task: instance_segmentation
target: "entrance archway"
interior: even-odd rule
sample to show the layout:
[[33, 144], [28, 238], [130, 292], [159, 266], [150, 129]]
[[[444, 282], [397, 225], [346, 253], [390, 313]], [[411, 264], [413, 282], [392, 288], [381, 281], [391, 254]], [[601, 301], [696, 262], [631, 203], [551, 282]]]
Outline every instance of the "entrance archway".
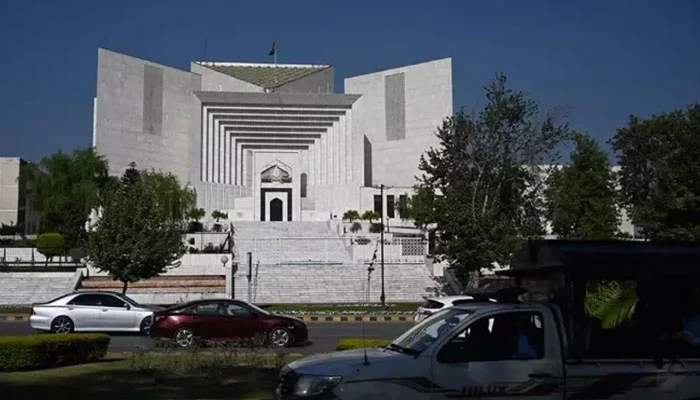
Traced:
[[283, 201], [277, 198], [270, 200], [270, 221], [283, 221]]

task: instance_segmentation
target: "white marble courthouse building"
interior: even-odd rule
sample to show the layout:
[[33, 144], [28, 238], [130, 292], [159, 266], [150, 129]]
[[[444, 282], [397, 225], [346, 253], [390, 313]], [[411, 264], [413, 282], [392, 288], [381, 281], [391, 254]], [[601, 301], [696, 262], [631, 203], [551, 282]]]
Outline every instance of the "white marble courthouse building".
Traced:
[[[198, 205], [209, 213], [213, 210], [227, 211], [232, 221], [322, 221], [341, 217], [346, 210], [376, 210], [383, 206], [387, 218], [400, 218], [394, 207], [403, 195], [409, 195], [417, 174], [420, 155], [437, 140], [434, 134], [443, 119], [453, 113], [451, 59], [447, 58], [348, 78], [344, 79], [344, 93], [335, 92], [333, 65], [258, 64], [231, 62], [192, 62], [186, 71], [99, 48], [97, 93], [94, 103], [93, 145], [109, 159], [111, 174], [120, 175], [133, 160], [141, 168], [169, 171], [196, 189]], [[379, 185], [386, 185], [384, 202], [379, 196]]]

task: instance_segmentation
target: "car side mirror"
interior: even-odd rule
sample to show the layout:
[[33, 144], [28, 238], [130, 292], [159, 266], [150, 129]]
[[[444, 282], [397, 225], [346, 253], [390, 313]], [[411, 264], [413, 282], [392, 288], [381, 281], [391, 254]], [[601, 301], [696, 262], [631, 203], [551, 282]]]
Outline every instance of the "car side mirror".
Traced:
[[127, 303], [125, 303], [125, 306], [126, 310], [130, 310], [131, 308], [131, 306]]
[[262, 316], [258, 313], [255, 313], [255, 312], [251, 314], [251, 317], [254, 319], [258, 319]]

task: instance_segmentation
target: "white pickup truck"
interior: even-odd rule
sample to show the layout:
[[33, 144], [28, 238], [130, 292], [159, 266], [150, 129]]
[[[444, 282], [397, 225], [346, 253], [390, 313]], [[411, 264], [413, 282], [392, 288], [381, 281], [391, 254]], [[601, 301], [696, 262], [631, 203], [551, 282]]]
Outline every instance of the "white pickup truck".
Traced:
[[282, 369], [275, 397], [279, 400], [302, 399], [384, 400], [397, 399], [487, 399], [674, 399], [683, 400], [700, 399], [700, 359], [664, 360], [660, 363], [649, 358], [625, 359], [600, 358], [569, 360], [567, 338], [559, 308], [544, 304], [491, 304], [457, 306], [440, 312], [416, 325], [385, 348], [346, 351], [310, 357], [293, 362]]

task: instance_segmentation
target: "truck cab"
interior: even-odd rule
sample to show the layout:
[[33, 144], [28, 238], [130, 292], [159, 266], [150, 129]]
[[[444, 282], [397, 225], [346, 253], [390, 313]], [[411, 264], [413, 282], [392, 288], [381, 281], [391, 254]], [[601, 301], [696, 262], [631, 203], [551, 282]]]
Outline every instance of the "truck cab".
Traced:
[[[660, 322], [659, 314], [677, 314], [675, 310], [663, 309], [668, 302], [660, 299], [664, 282], [677, 281], [676, 294], [699, 283], [700, 248], [676, 247], [672, 249], [653, 249], [635, 244], [605, 244], [602, 248], [580, 243], [564, 242], [542, 249], [525, 248], [525, 257], [531, 261], [527, 268], [519, 268], [517, 260], [513, 263], [517, 287], [528, 287], [527, 298], [540, 300], [523, 303], [486, 303], [462, 305], [446, 309], [420, 322], [384, 348], [354, 350], [310, 357], [293, 362], [282, 369], [275, 397], [279, 400], [300, 399], [484, 399], [488, 398], [547, 399], [700, 399], [700, 347], [666, 346], [667, 336], [657, 334], [666, 328], [651, 326], [649, 321]], [[641, 288], [635, 304], [639, 312], [617, 329], [603, 328], [584, 312], [586, 282], [592, 279], [633, 279], [637, 279]], [[604, 262], [620, 263], [624, 258], [610, 248], [624, 246], [623, 253], [632, 251], [635, 268], [613, 268]], [[533, 259], [547, 262], [544, 269], [532, 264]], [[594, 269], [586, 258], [592, 256], [596, 263]], [[665, 267], [654, 269], [652, 263]]]

